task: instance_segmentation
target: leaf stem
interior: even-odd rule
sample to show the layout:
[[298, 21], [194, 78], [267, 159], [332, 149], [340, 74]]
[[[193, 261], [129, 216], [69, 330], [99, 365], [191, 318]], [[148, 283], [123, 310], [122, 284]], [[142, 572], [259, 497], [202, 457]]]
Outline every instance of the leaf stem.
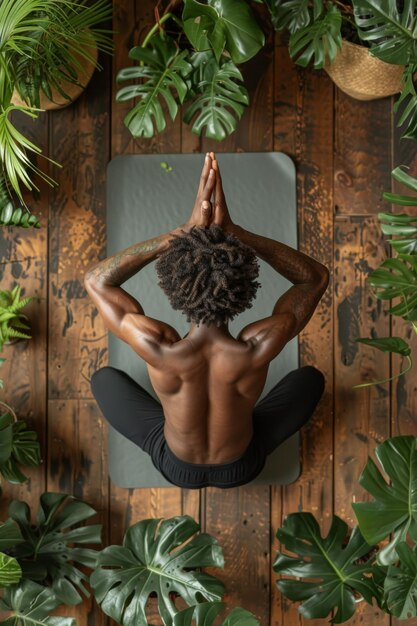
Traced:
[[407, 354], [406, 358], [408, 361], [408, 365], [405, 369], [401, 371], [396, 375], [389, 378], [384, 379], [356, 385], [353, 386], [354, 389], [357, 389], [371, 386], [385, 383], [394, 380], [404, 374], [408, 372], [412, 367], [412, 361], [411, 357]]
[[148, 44], [153, 35], [159, 30], [163, 23], [164, 23], [170, 19], [174, 21], [182, 28], [184, 23], [172, 13], [168, 12], [162, 16], [158, 22], [154, 24], [154, 25], [149, 31], [145, 37], [141, 45], [142, 48], [145, 48]]

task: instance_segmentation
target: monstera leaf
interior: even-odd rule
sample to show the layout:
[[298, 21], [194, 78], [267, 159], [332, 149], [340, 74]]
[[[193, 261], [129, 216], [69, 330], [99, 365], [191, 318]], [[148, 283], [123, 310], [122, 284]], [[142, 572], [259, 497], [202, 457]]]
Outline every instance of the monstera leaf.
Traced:
[[354, 11], [355, 19], [361, 39], [370, 43], [372, 53], [383, 61], [395, 64], [417, 63], [417, 40], [415, 36], [417, 25], [416, 0], [405, 0], [402, 12], [399, 7], [400, 3], [395, 0], [352, 0]]
[[399, 112], [399, 117], [396, 125], [401, 128], [404, 124], [404, 130], [400, 138], [417, 139], [417, 94], [414, 80], [414, 76], [417, 71], [417, 64], [413, 63], [406, 67], [403, 76], [403, 83], [401, 93], [394, 106], [394, 113]]
[[[255, 18], [251, 9], [245, 0], [209, 0], [205, 3], [194, 0], [184, 0], [183, 20], [186, 34], [190, 32], [193, 23], [201, 25], [199, 29], [209, 42], [218, 61], [226, 48], [234, 63], [243, 63], [254, 57], [265, 43], [265, 37]], [[202, 49], [197, 46], [197, 50]]]
[[[394, 235], [396, 239], [389, 238], [388, 241], [393, 248], [400, 254], [417, 254], [417, 217], [412, 215], [404, 214], [378, 213], [378, 217], [381, 223], [381, 230], [386, 235]], [[412, 201], [417, 207], [417, 197], [407, 196], [401, 196], [397, 194], [391, 194], [385, 193], [384, 198], [393, 202], [392, 203], [412, 206]]]
[[335, 5], [330, 4], [325, 12], [316, 18], [313, 23], [296, 31], [290, 36], [289, 49], [290, 56], [294, 59], [297, 64], [305, 67], [313, 60], [315, 69], [320, 69], [324, 67], [326, 60], [333, 61], [338, 51], [342, 44], [341, 30], [342, 20], [340, 11]]
[[378, 562], [385, 566], [398, 560], [395, 548], [401, 541], [405, 541], [408, 533], [417, 541], [417, 465], [416, 438], [411, 436], [398, 436], [387, 440], [378, 446], [375, 451], [379, 462], [390, 483], [388, 483], [372, 459], [369, 459], [359, 479], [359, 483], [375, 498], [371, 502], [357, 502], [352, 505], [362, 533], [368, 543], [377, 543], [392, 533], [393, 537], [389, 544], [378, 553]]
[[400, 619], [407, 619], [417, 616], [417, 557], [416, 548], [412, 549], [404, 542], [397, 544], [396, 551], [400, 560], [397, 566], [391, 565], [386, 576], [384, 588], [386, 604], [390, 614]]
[[51, 589], [42, 586], [32, 581], [25, 580], [21, 585], [10, 587], [4, 592], [4, 596], [0, 600], [0, 610], [10, 613], [10, 616], [1, 622], [2, 626], [40, 626], [44, 624], [47, 626], [75, 626], [76, 620], [71, 617], [62, 617], [56, 616], [50, 617], [50, 614], [60, 603]]
[[24, 542], [24, 538], [23, 538], [19, 528], [15, 522], [11, 519], [9, 519], [5, 522], [0, 524], [0, 551], [4, 552], [5, 551], [10, 548], [14, 548], [15, 546]]
[[400, 316], [407, 320], [413, 321], [417, 319], [417, 255], [401, 254], [395, 258], [391, 258], [384, 261], [369, 277], [369, 282], [375, 290], [375, 295], [378, 299], [385, 300], [399, 299], [400, 301], [389, 309], [390, 314]]
[[37, 466], [40, 462], [40, 448], [36, 432], [28, 430], [25, 422], [21, 420], [15, 421], [10, 413], [5, 413], [0, 416], [0, 474], [8, 481], [12, 483], [22, 483], [28, 479], [19, 469], [19, 465], [28, 466]]
[[183, 102], [188, 92], [188, 87], [185, 79], [191, 70], [191, 66], [186, 59], [188, 55], [188, 50], [180, 51], [174, 40], [166, 36], [162, 36], [158, 34], [151, 38], [149, 45], [151, 49], [139, 47], [133, 47], [128, 56], [141, 64], [120, 70], [117, 76], [117, 82], [134, 79], [143, 79], [142, 84], [135, 84], [119, 89], [116, 95], [116, 101], [122, 102], [135, 98], [140, 99], [132, 110], [125, 116], [124, 122], [134, 137], [141, 137], [150, 138], [155, 134], [155, 129], [159, 132], [163, 131], [166, 125], [163, 103], [164, 102], [173, 121], [178, 111], [178, 105]]
[[[191, 626], [193, 623], [196, 626], [213, 626], [218, 615], [225, 607], [224, 603], [220, 602], [205, 602], [181, 611], [176, 614], [173, 619], [173, 626]], [[259, 626], [259, 622], [252, 613], [244, 609], [237, 607], [232, 610], [227, 617], [218, 626]]]
[[272, 22], [275, 30], [279, 31], [288, 29], [291, 34], [310, 25], [311, 22], [319, 17], [323, 10], [323, 0], [313, 0], [313, 7], [311, 7], [311, 0], [267, 0], [266, 3], [271, 13]]
[[342, 623], [352, 616], [356, 608], [355, 594], [360, 593], [368, 603], [372, 603], [373, 596], [379, 598], [379, 590], [373, 579], [374, 567], [367, 563], [359, 565], [355, 562], [369, 552], [372, 547], [365, 541], [358, 528], [354, 528], [346, 545], [348, 528], [346, 523], [335, 515], [327, 537], [323, 538], [316, 520], [311, 513], [293, 513], [285, 518], [283, 527], [277, 531], [277, 537], [285, 548], [297, 556], [291, 556], [279, 551], [273, 568], [277, 573], [289, 575], [308, 580], [280, 580], [276, 583], [281, 592], [292, 601], [303, 600], [298, 610], [307, 619], [324, 618], [334, 609], [338, 609], [331, 623]]
[[356, 341], [372, 347], [386, 353], [393, 353], [398, 354], [406, 358], [407, 362], [407, 366], [397, 374], [391, 377], [359, 384], [353, 386], [353, 388], [362, 388], [374, 385], [386, 383], [408, 372], [412, 367], [411, 349], [405, 340], [400, 337], [394, 336], [395, 337], [372, 338], [357, 338]]
[[16, 559], [5, 554], [0, 551], [0, 588], [15, 584], [19, 582], [22, 576], [22, 571], [20, 566]]
[[224, 590], [222, 583], [211, 575], [198, 571], [194, 568], [209, 566], [223, 567], [224, 563], [221, 549], [215, 539], [206, 534], [194, 535], [201, 528], [190, 516], [180, 516], [165, 520], [151, 519], [139, 522], [130, 527], [126, 533], [122, 546], [109, 546], [101, 552], [98, 563], [99, 567], [92, 573], [91, 582], [95, 596], [103, 611], [123, 626], [147, 626], [145, 608], [149, 595], [153, 592], [157, 593], [159, 611], [164, 624], [171, 626], [176, 610], [170, 594], [178, 593], [188, 605], [194, 605], [204, 600], [220, 600]]
[[9, 515], [19, 526], [24, 542], [14, 548], [11, 554], [18, 560], [22, 568], [24, 577], [44, 582], [51, 586], [59, 602], [66, 604], [77, 604], [83, 600], [79, 592], [89, 595], [83, 584], [89, 577], [76, 566], [80, 564], [89, 567], [95, 567], [98, 552], [80, 546], [84, 544], [100, 543], [100, 524], [73, 528], [96, 513], [89, 505], [69, 495], [56, 493], [43, 493], [40, 499], [40, 506], [37, 517], [37, 523], [33, 524], [30, 518], [30, 509], [25, 502], [13, 501], [9, 508]]
[[219, 64], [211, 52], [195, 53], [192, 60], [194, 68], [193, 77], [197, 95], [195, 100], [184, 114], [184, 122], [189, 123], [195, 118], [192, 128], [193, 132], [200, 135], [205, 127], [205, 136], [220, 141], [233, 132], [236, 128], [237, 123], [249, 101], [248, 93], [245, 87], [237, 83], [243, 80], [242, 75], [232, 61], [222, 59]]

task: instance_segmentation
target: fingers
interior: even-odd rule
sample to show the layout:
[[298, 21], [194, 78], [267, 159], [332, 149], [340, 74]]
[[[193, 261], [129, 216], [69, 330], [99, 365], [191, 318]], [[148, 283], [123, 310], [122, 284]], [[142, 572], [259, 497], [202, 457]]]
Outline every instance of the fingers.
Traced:
[[201, 225], [207, 228], [210, 224], [211, 219], [212, 211], [211, 203], [209, 201], [205, 200], [202, 202], [201, 209]]
[[211, 168], [212, 160], [210, 153], [207, 153], [205, 159], [201, 174], [199, 186], [197, 194], [197, 198], [202, 194], [207, 182], [209, 174]]
[[205, 201], [210, 201], [213, 192], [216, 184], [216, 175], [215, 170], [211, 168], [209, 172], [206, 184], [201, 195], [200, 199], [202, 203]]
[[222, 181], [218, 163], [218, 161], [213, 159], [212, 163], [212, 167], [214, 170], [216, 175], [215, 194], [215, 201], [216, 205], [221, 205], [226, 202], [224, 193], [222, 185]]

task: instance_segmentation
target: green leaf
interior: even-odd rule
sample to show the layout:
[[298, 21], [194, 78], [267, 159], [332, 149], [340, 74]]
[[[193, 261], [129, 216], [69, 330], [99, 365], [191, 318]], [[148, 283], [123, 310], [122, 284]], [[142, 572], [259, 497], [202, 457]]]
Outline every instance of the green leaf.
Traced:
[[369, 282], [375, 290], [375, 294], [378, 299], [384, 300], [399, 299], [398, 303], [389, 309], [391, 314], [400, 316], [407, 320], [414, 321], [417, 317], [417, 256], [410, 254], [401, 254], [394, 258], [388, 259], [381, 264], [379, 268], [372, 273], [369, 277]]
[[226, 48], [233, 62], [239, 64], [247, 61], [258, 53], [265, 43], [264, 34], [259, 26], [251, 9], [245, 0], [208, 0], [206, 4], [195, 0], [184, 0], [184, 8], [182, 17], [184, 22], [200, 20], [203, 25], [203, 32], [208, 39], [218, 60]]
[[388, 545], [379, 552], [377, 561], [384, 565], [395, 562], [398, 558], [395, 549], [398, 543], [405, 540], [408, 532], [413, 532], [417, 522], [417, 467], [416, 438], [411, 436], [398, 436], [387, 440], [376, 448], [376, 455], [383, 471], [391, 482], [387, 483], [374, 461], [370, 457], [359, 479], [359, 484], [372, 495], [374, 500], [367, 502], [357, 502], [352, 505], [362, 533], [368, 543], [377, 543], [393, 533], [393, 538]]
[[22, 575], [22, 571], [20, 566], [16, 559], [5, 554], [0, 551], [0, 588], [15, 584], [17, 584], [20, 580]]
[[387, 607], [390, 614], [400, 619], [408, 619], [417, 616], [417, 555], [416, 548], [412, 549], [403, 541], [396, 546], [396, 551], [400, 560], [398, 564], [389, 566], [384, 587]]
[[43, 625], [50, 626], [75, 626], [76, 622], [74, 618], [70, 617], [60, 617], [58, 616], [50, 617], [50, 613], [55, 610], [60, 603], [51, 589], [43, 587], [35, 582], [25, 580], [21, 585], [16, 585], [9, 587], [5, 590], [3, 598], [0, 599], [0, 610], [12, 613], [6, 620], [2, 621], [2, 626], [39, 626]]
[[404, 71], [402, 83], [402, 91], [395, 104], [393, 109], [395, 113], [399, 112], [397, 127], [403, 127], [404, 126], [401, 138], [413, 139], [417, 140], [417, 94], [414, 82], [414, 75], [417, 70], [417, 64], [415, 63], [407, 66]]
[[299, 30], [308, 27], [312, 21], [318, 18], [322, 13], [324, 9], [322, 0], [314, 0], [314, 8], [311, 7], [311, 0], [269, 0], [266, 3], [271, 13], [272, 22], [275, 30], [280, 31], [287, 29], [290, 33], [294, 33]]
[[12, 483], [20, 483], [27, 480], [26, 476], [19, 470], [19, 465], [28, 466], [36, 466], [40, 464], [40, 446], [38, 441], [36, 432], [27, 430], [27, 425], [23, 420], [14, 421], [13, 417], [9, 412], [0, 416], [0, 431], [1, 435], [0, 444], [0, 474], [7, 480]]
[[220, 141], [232, 133], [236, 128], [237, 123], [249, 101], [248, 94], [246, 88], [238, 83], [243, 80], [241, 73], [231, 60], [222, 59], [219, 64], [211, 52], [195, 53], [192, 59], [194, 68], [193, 81], [197, 95], [194, 102], [189, 106], [184, 115], [184, 122], [188, 124], [194, 119], [192, 131], [199, 135], [205, 130], [205, 136]]
[[203, 16], [186, 20], [183, 24], [184, 33], [185, 33], [189, 41], [196, 51], [202, 51], [210, 48], [210, 43], [208, 39], [207, 34], [210, 24], [210, 20]]
[[97, 551], [82, 546], [88, 544], [100, 543], [100, 525], [76, 526], [95, 514], [95, 510], [85, 503], [71, 496], [57, 493], [45, 493], [41, 495], [36, 525], [31, 521], [29, 508], [25, 502], [13, 501], [9, 508], [9, 514], [18, 525], [25, 541], [14, 549], [13, 554], [21, 565], [25, 577], [33, 578], [49, 583], [60, 603], [69, 604], [76, 604], [83, 601], [79, 591], [89, 596], [84, 584], [89, 577], [76, 566], [82, 565], [92, 568], [96, 566]]
[[215, 539], [204, 533], [196, 535], [200, 527], [190, 516], [179, 516], [162, 521], [158, 519], [150, 519], [139, 522], [130, 527], [124, 537], [123, 546], [111, 546], [104, 549], [99, 556], [99, 566], [91, 575], [91, 583], [96, 599], [100, 604], [103, 611], [123, 626], [147, 626], [145, 608], [149, 595], [153, 592], [157, 593], [159, 611], [163, 622], [166, 626], [171, 626], [176, 609], [170, 594], [178, 593], [188, 605], [194, 605], [205, 600], [215, 601], [221, 599], [224, 589], [222, 583], [211, 575], [195, 570], [201, 567], [223, 567], [224, 562], [221, 550]]
[[164, 35], [157, 34], [151, 38], [149, 43], [151, 49], [136, 47], [129, 52], [129, 57], [142, 63], [138, 66], [122, 69], [117, 76], [117, 82], [134, 79], [143, 79], [142, 83], [132, 85], [119, 89], [116, 95], [117, 102], [122, 102], [138, 97], [138, 101], [123, 121], [134, 137], [140, 137], [151, 138], [157, 132], [163, 131], [166, 125], [165, 114], [162, 106], [164, 102], [173, 121], [178, 111], [178, 105], [183, 102], [188, 92], [188, 87], [185, 79], [192, 69], [187, 60], [188, 50], [180, 51], [174, 40]]
[[24, 540], [21, 533], [19, 528], [16, 524], [12, 519], [8, 519], [5, 523], [0, 523], [0, 551], [4, 551], [17, 545], [23, 542]]
[[289, 49], [290, 56], [294, 59], [297, 64], [306, 67], [309, 63], [313, 61], [315, 70], [323, 68], [327, 60], [332, 62], [336, 56], [338, 50], [342, 44], [341, 30], [342, 20], [340, 11], [335, 5], [330, 4], [325, 12], [315, 19], [313, 23], [296, 31], [290, 36]]
[[12, 453], [13, 431], [13, 417], [10, 413], [6, 413], [1, 415], [0, 416], [0, 468], [4, 463], [8, 461]]
[[364, 338], [360, 338], [356, 339], [357, 342], [369, 345], [383, 352], [395, 353], [403, 356], [407, 356], [411, 353], [411, 349], [407, 343], [400, 337], [393, 336], [395, 337], [376, 338], [372, 339]]
[[417, 26], [416, 4], [415, 0], [406, 0], [402, 12], [399, 7], [399, 3], [394, 0], [352, 0], [355, 19], [358, 29], [358, 33], [362, 40], [368, 42], [371, 47], [371, 53], [383, 61], [394, 64], [417, 63], [417, 39], [415, 34]]
[[358, 564], [357, 560], [364, 556], [370, 551], [371, 547], [362, 536], [358, 528], [353, 529], [347, 544], [348, 528], [345, 522], [334, 515], [328, 537], [322, 538], [317, 521], [311, 513], [293, 513], [286, 517], [282, 528], [278, 530], [277, 536], [283, 546], [296, 556], [291, 556], [279, 550], [273, 567], [277, 573], [297, 577], [297, 580], [289, 579], [280, 580], [276, 583], [281, 592], [292, 601], [303, 600], [298, 610], [307, 619], [325, 618], [333, 609], [338, 609], [331, 623], [342, 623], [354, 614], [356, 606], [355, 593], [361, 594], [367, 602], [372, 603], [372, 598], [379, 596], [378, 588], [373, 579], [374, 568], [370, 563]]
[[[190, 626], [194, 622], [195, 626], [214, 626], [215, 621], [220, 612], [225, 609], [225, 604], [221, 602], [205, 602], [178, 612], [173, 619], [173, 626]], [[219, 626], [259, 626], [259, 622], [253, 614], [246, 610], [236, 606], [221, 623]]]

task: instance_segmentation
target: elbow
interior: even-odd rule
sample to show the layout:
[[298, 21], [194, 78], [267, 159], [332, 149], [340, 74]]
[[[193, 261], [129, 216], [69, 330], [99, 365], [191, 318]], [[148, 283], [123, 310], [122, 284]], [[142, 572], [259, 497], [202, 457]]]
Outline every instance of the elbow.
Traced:
[[92, 268], [86, 272], [84, 278], [84, 286], [86, 290], [90, 296], [97, 290], [98, 284], [97, 277], [96, 277], [94, 272], [94, 268]]
[[318, 269], [317, 283], [322, 294], [325, 292], [328, 286], [330, 277], [330, 273], [328, 269], [328, 268], [323, 265], [320, 264], [320, 266]]

